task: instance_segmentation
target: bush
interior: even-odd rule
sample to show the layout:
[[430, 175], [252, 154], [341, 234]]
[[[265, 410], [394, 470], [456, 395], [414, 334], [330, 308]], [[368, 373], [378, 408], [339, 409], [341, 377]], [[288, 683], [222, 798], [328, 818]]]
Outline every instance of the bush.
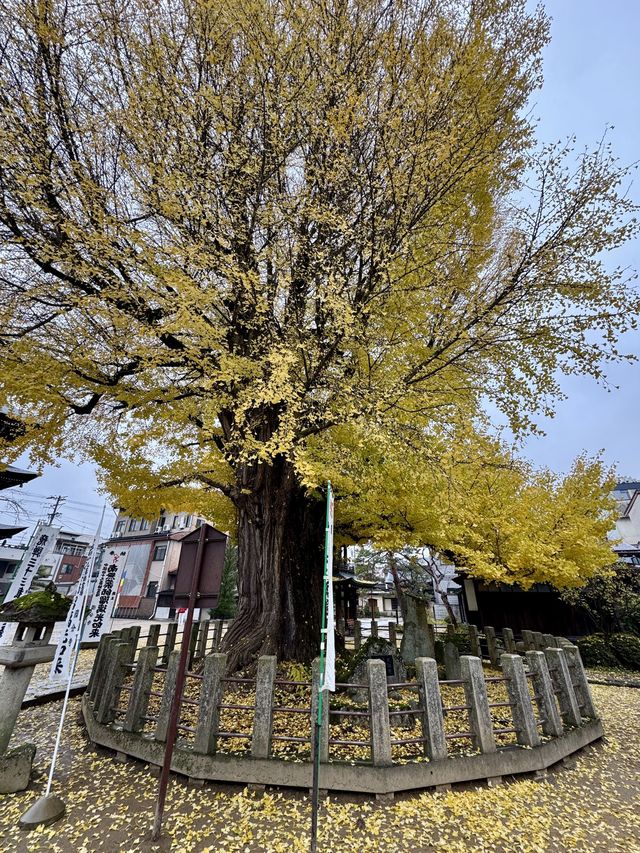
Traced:
[[609, 639], [610, 645], [620, 663], [627, 668], [632, 669], [640, 670], [640, 637], [632, 634], [614, 634]]
[[584, 665], [590, 667], [614, 667], [619, 666], [619, 662], [614, 651], [604, 635], [600, 634], [594, 634], [579, 639], [577, 643]]

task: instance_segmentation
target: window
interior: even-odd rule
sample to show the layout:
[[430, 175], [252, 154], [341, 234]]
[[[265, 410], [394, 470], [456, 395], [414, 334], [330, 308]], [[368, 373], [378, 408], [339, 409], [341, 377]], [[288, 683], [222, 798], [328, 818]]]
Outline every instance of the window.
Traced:
[[132, 532], [136, 530], [136, 519], [131, 519], [129, 523], [129, 531]]
[[62, 570], [61, 574], [65, 575], [69, 575], [73, 573], [74, 568], [73, 564], [63, 564], [62, 566]]
[[172, 524], [172, 528], [177, 528], [178, 526], [179, 517], [178, 515], [174, 515]]
[[167, 544], [159, 544], [161, 545], [156, 545], [154, 550], [153, 557], [153, 561], [160, 561], [165, 559], [167, 548]]
[[126, 528], [126, 519], [121, 519], [116, 523], [115, 530], [117, 532], [124, 532]]
[[140, 531], [143, 531], [149, 529], [149, 525], [150, 526], [148, 521], [144, 519], [141, 519], [139, 527]]
[[185, 527], [189, 527], [191, 523], [191, 517], [190, 515], [186, 515], [184, 518], [184, 523]]

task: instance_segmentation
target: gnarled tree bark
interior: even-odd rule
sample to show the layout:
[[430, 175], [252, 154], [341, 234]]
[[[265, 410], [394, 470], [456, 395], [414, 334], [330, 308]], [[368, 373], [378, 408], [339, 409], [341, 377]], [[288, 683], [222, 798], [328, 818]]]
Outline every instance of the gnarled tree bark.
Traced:
[[228, 667], [232, 671], [252, 663], [259, 654], [276, 654], [279, 660], [311, 661], [319, 652], [322, 598], [323, 542], [325, 515], [324, 503], [310, 495], [298, 481], [291, 463], [278, 457], [272, 465], [258, 464], [244, 466], [238, 473], [242, 493], [237, 500], [238, 526], [238, 612], [224, 640], [223, 647], [228, 654]]

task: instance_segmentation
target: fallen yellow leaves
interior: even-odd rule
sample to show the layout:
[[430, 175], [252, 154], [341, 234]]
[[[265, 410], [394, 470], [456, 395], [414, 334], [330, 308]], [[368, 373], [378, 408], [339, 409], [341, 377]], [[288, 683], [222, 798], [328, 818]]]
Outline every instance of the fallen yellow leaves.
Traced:
[[[491, 789], [481, 786], [399, 797], [393, 805], [380, 805], [359, 797], [331, 796], [321, 807], [319, 852], [326, 853], [399, 853], [437, 851], [449, 853], [538, 853], [542, 851], [610, 853], [640, 852], [640, 690], [594, 686], [595, 700], [602, 713], [608, 738], [580, 754], [573, 768], [550, 773], [548, 782], [540, 785], [526, 778]], [[91, 750], [80, 721], [78, 700], [72, 702], [54, 792], [65, 797], [69, 813], [62, 822], [28, 835], [17, 828], [17, 819], [43, 790], [60, 702], [30, 709], [19, 718], [16, 742], [32, 739], [39, 746], [31, 791], [0, 798], [0, 849], [5, 853], [163, 853], [294, 853], [308, 850], [310, 806], [306, 792], [269, 792], [261, 798], [237, 787], [208, 785], [196, 789], [173, 777], [168, 796], [163, 844], [154, 845], [148, 840], [157, 782], [143, 765], [133, 762], [118, 764], [109, 753]]]

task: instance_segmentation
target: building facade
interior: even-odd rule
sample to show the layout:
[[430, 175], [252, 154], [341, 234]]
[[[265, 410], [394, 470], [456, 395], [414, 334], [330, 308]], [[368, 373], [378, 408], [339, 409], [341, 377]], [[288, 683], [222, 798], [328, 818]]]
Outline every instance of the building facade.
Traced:
[[[199, 527], [205, 520], [193, 514], [180, 512], [165, 512], [151, 521], [130, 516], [122, 512], [117, 517], [112, 535], [105, 544], [105, 550], [118, 550], [124, 563], [123, 577], [114, 615], [118, 617], [137, 618], [150, 618], [155, 614], [158, 618], [169, 617], [169, 607], [160, 606], [156, 610], [158, 595], [165, 591], [165, 599], [172, 589], [180, 555], [181, 541], [189, 532]], [[159, 604], [163, 605], [162, 596]]]

